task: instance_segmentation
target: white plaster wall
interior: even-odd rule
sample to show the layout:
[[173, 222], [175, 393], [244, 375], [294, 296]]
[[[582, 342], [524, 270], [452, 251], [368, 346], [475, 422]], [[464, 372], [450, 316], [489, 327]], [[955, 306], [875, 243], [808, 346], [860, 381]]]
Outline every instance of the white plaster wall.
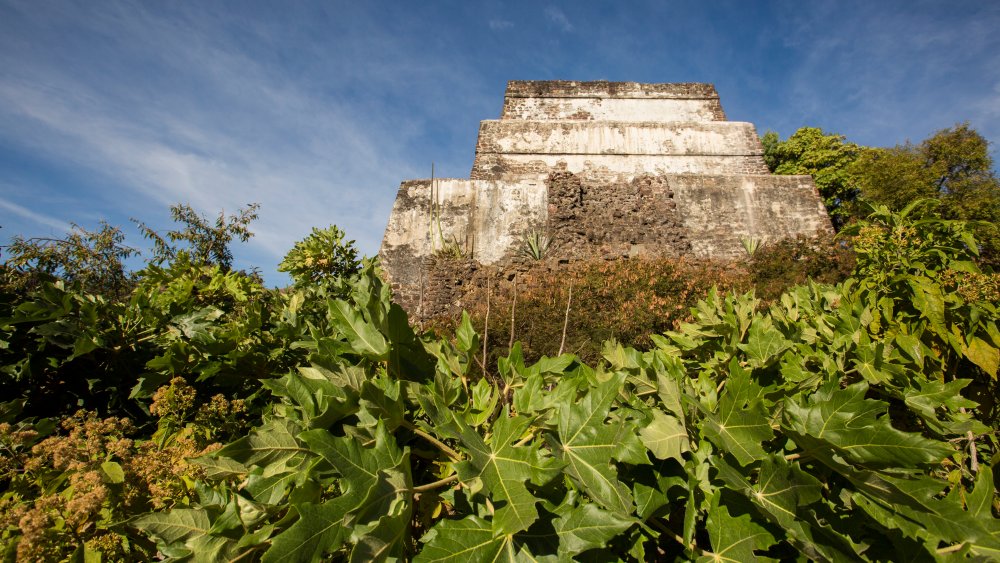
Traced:
[[[428, 184], [418, 184], [413, 183], [405, 186], [397, 197], [383, 240], [383, 246], [391, 247], [409, 245], [414, 255], [421, 256], [429, 254], [432, 246], [431, 227], [431, 191]], [[464, 240], [465, 222], [456, 222], [451, 212], [457, 207], [465, 205], [471, 206], [475, 193], [474, 181], [454, 179], [436, 179], [434, 183], [434, 192], [439, 195], [435, 198], [441, 203], [442, 209], [450, 212], [441, 212], [440, 230], [447, 236], [452, 236], [460, 231]], [[432, 226], [435, 238], [440, 235], [437, 220]]]
[[488, 147], [501, 153], [538, 154], [591, 154], [672, 155], [758, 155], [762, 152], [756, 140], [756, 133], [752, 124], [741, 122], [680, 123], [665, 125], [649, 123], [569, 122], [558, 123], [539, 121], [528, 122], [520, 121], [488, 120], [481, 124], [480, 135]]
[[544, 176], [555, 169], [576, 173], [593, 170], [631, 175], [648, 174], [740, 174], [747, 166], [747, 161], [761, 157], [749, 157], [690, 155], [591, 155], [500, 154], [502, 160], [513, 172], [515, 176], [521, 173], [520, 168], [529, 168]]
[[509, 250], [520, 245], [524, 234], [533, 229], [544, 229], [547, 219], [548, 206], [547, 199], [547, 189], [544, 181], [524, 181], [513, 183], [481, 181], [478, 202], [474, 209], [473, 224], [477, 236], [475, 242], [475, 258], [484, 264], [492, 264], [502, 259]]
[[810, 176], [744, 176], [712, 179], [710, 183], [703, 184], [688, 178], [679, 178], [671, 184], [691, 245], [691, 254], [704, 258], [734, 258], [746, 256], [740, 239], [746, 237], [768, 242], [800, 236], [832, 235], [831, 223]]
[[511, 98], [505, 118], [513, 120], [564, 120], [579, 119], [603, 121], [646, 121], [671, 122], [714, 121], [718, 100], [710, 99], [588, 98]]
[[442, 248], [442, 241], [456, 241], [466, 254], [471, 250], [473, 258], [484, 264], [491, 264], [501, 259], [511, 246], [519, 244], [524, 233], [544, 226], [547, 219], [547, 190], [543, 181], [527, 181], [513, 182], [482, 180], [439, 179], [434, 181], [434, 189], [439, 211], [431, 215], [431, 191], [427, 184], [412, 184], [405, 187], [405, 193], [398, 197], [383, 239], [383, 249], [408, 245], [413, 256], [427, 256]]

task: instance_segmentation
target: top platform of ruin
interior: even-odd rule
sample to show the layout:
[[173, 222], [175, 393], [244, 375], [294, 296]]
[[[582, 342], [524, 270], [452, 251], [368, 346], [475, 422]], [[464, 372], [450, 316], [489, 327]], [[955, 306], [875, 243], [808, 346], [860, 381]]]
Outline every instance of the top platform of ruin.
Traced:
[[563, 81], [559, 80], [537, 81], [526, 81], [514, 80], [508, 82], [505, 96], [509, 98], [589, 98], [658, 99], [718, 99], [719, 97], [714, 85], [706, 83], [653, 83], [594, 81]]

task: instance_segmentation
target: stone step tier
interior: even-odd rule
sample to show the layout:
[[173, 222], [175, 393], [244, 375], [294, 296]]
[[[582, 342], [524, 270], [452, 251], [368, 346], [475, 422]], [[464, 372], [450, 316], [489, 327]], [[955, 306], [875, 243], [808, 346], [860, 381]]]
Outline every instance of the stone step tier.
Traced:
[[685, 255], [698, 258], [731, 259], [745, 256], [743, 239], [773, 240], [830, 233], [830, 224], [810, 176], [735, 175], [610, 175], [606, 173], [561, 173], [540, 181], [477, 180], [461, 179], [410, 180], [401, 183], [380, 252], [383, 267], [391, 274], [397, 297], [404, 303], [415, 303], [423, 283], [424, 260], [435, 255], [468, 258], [484, 265], [506, 264], [520, 255], [528, 232], [543, 232], [553, 240], [551, 260], [611, 259], [629, 257], [664, 257]]
[[725, 121], [726, 117], [714, 86], [710, 84], [690, 83], [645, 84], [630, 82], [524, 81], [509, 81], [501, 114], [502, 120], [542, 120], [653, 121], [666, 122]]
[[692, 174], [767, 174], [762, 145], [752, 124], [741, 122], [685, 122], [561, 121], [487, 120], [481, 122], [475, 158], [470, 177], [474, 179], [492, 179], [529, 177], [542, 178], [551, 171], [579, 172], [604, 169], [615, 173]]

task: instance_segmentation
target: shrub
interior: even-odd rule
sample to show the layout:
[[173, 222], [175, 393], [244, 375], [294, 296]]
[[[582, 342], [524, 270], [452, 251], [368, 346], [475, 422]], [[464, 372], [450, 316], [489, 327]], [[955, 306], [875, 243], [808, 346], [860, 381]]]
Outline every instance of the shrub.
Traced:
[[296, 286], [305, 286], [331, 279], [349, 276], [358, 272], [361, 265], [353, 240], [344, 242], [344, 234], [337, 226], [331, 226], [322, 230], [313, 228], [311, 233], [304, 239], [296, 243], [279, 265], [278, 270], [290, 274]]
[[[490, 287], [490, 324], [486, 346], [498, 354], [507, 352], [511, 341], [511, 313], [514, 318], [513, 339], [522, 343], [525, 358], [533, 360], [545, 355], [553, 356], [559, 353], [570, 288], [572, 292], [564, 351], [577, 354], [586, 361], [595, 361], [601, 357], [602, 342], [612, 338], [628, 346], [649, 347], [649, 335], [672, 329], [690, 314], [690, 309], [715, 285], [723, 290], [748, 288], [749, 279], [745, 270], [722, 263], [664, 259], [660, 260], [630, 259], [618, 261], [580, 262], [556, 270], [543, 266], [531, 269], [511, 280], [495, 280]], [[487, 288], [480, 283], [463, 298], [475, 326], [483, 328], [486, 318]], [[457, 327], [458, 318], [433, 319], [428, 325], [444, 335]]]
[[[854, 265], [853, 253], [845, 243], [819, 243], [813, 239], [800, 238], [763, 245], [747, 263], [677, 259], [636, 259], [574, 263], [557, 269], [544, 265], [534, 267], [512, 279], [492, 277], [489, 290], [490, 325], [486, 346], [496, 354], [506, 353], [513, 339], [522, 343], [524, 356], [530, 360], [558, 354], [562, 340], [563, 324], [567, 326], [563, 351], [578, 354], [584, 361], [595, 362], [601, 358], [603, 342], [612, 338], [623, 345], [644, 349], [651, 347], [650, 335], [675, 329], [690, 316], [692, 307], [714, 287], [722, 292], [754, 289], [765, 305], [771, 302], [789, 288], [812, 280], [821, 283], [837, 283], [849, 276]], [[478, 280], [462, 300], [476, 328], [485, 326], [487, 306], [487, 288], [484, 280]], [[442, 335], [453, 332], [459, 320], [456, 316], [431, 319], [426, 326]], [[570, 286], [573, 292], [567, 324], [566, 309]], [[515, 320], [511, 339], [511, 309]]]
[[757, 296], [770, 303], [791, 287], [804, 284], [810, 280], [820, 283], [834, 284], [842, 282], [851, 274], [855, 264], [855, 258], [852, 249], [842, 242], [835, 243], [802, 237], [794, 239], [784, 239], [763, 245], [749, 261], [747, 266]]
[[69, 560], [148, 561], [155, 555], [152, 543], [138, 535], [128, 533], [119, 524], [133, 515], [189, 503], [194, 497], [190, 484], [205, 475], [201, 468], [188, 463], [186, 459], [218, 448], [199, 447], [194, 439], [184, 433], [170, 436], [161, 442], [131, 438], [137, 432], [129, 419], [111, 417], [102, 419], [95, 412], [82, 410], [59, 421], [58, 431], [53, 431], [50, 421], [10, 423], [0, 423], [0, 443], [5, 459], [0, 466], [0, 481], [6, 485], [0, 500], [0, 551], [6, 559], [15, 556], [18, 561], [65, 561]]

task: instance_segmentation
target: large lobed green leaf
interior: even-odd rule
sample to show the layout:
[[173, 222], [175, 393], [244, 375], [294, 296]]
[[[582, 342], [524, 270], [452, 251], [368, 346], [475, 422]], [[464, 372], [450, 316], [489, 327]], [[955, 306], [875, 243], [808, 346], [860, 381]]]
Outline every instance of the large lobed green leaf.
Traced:
[[348, 302], [339, 299], [330, 302], [329, 307], [330, 318], [334, 325], [346, 338], [354, 352], [365, 357], [378, 361], [387, 360], [389, 353], [389, 344], [383, 335], [374, 324], [365, 319], [363, 315]]
[[763, 407], [762, 399], [763, 389], [751, 379], [749, 371], [740, 367], [735, 358], [730, 362], [728, 378], [716, 412], [708, 412], [704, 406], [697, 405], [704, 413], [704, 421], [702, 431], [714, 444], [732, 454], [743, 466], [764, 458], [766, 454], [761, 444], [775, 437]]
[[837, 381], [832, 381], [804, 400], [789, 400], [784, 403], [785, 428], [795, 436], [796, 443], [807, 451], [832, 449], [854, 463], [877, 467], [914, 467], [938, 462], [955, 451], [945, 443], [924, 438], [918, 434], [896, 430], [886, 415], [887, 403], [866, 398], [869, 387], [866, 382], [859, 382], [841, 390]]
[[562, 404], [555, 415], [558, 432], [557, 437], [547, 435], [552, 450], [566, 465], [566, 473], [593, 499], [606, 508], [622, 515], [632, 514], [635, 507], [629, 487], [622, 482], [613, 461], [627, 461], [634, 464], [647, 464], [646, 449], [638, 439], [638, 430], [632, 422], [617, 416], [608, 421], [610, 410], [622, 387], [625, 375], [617, 375], [595, 388], [590, 389], [575, 404]]
[[560, 465], [556, 460], [542, 452], [536, 441], [523, 445], [515, 445], [523, 436], [531, 420], [520, 416], [512, 416], [506, 407], [492, 426], [492, 435], [487, 443], [479, 433], [464, 425], [460, 431], [461, 443], [464, 451], [468, 452], [470, 458], [455, 465], [459, 478], [466, 483], [480, 481], [495, 507], [493, 522], [501, 530], [509, 534], [527, 529], [539, 516], [535, 505], [539, 500], [526, 488], [526, 483], [544, 484], [558, 473]]
[[304, 503], [295, 506], [300, 517], [291, 527], [275, 536], [270, 549], [265, 553], [264, 561], [315, 561], [338, 549], [347, 538], [354, 543], [351, 559], [371, 560], [403, 556], [408, 535], [408, 526], [412, 514], [410, 465], [408, 451], [400, 450], [391, 435], [380, 422], [376, 427], [373, 443], [368, 447], [349, 437], [335, 437], [325, 430], [319, 429], [304, 432], [299, 436], [313, 451], [329, 463], [341, 477], [339, 487], [343, 493], [335, 499], [318, 504]]

